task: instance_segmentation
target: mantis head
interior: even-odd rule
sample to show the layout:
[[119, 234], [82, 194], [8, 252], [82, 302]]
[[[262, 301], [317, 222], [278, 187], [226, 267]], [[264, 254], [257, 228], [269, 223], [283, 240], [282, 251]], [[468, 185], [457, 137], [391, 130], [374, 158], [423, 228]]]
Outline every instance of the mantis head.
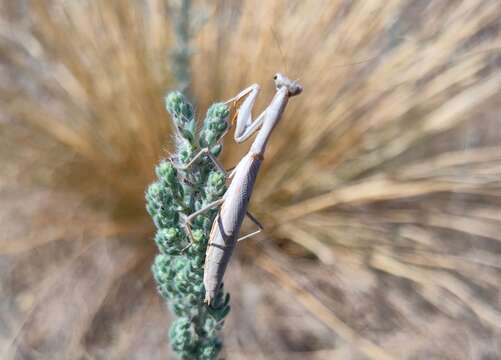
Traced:
[[288, 95], [292, 97], [293, 96], [298, 95], [303, 91], [303, 87], [296, 81], [292, 81], [289, 79], [284, 75], [280, 73], [276, 73], [273, 78], [276, 86], [277, 90], [283, 87], [286, 87], [288, 91]]

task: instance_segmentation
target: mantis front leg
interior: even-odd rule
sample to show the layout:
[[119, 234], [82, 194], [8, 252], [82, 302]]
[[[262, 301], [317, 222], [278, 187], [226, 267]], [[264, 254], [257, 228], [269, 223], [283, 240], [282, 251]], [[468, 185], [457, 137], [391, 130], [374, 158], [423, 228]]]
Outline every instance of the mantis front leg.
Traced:
[[254, 107], [256, 99], [260, 90], [259, 84], [254, 84], [240, 92], [237, 96], [225, 102], [228, 103], [233, 103], [235, 106], [243, 97], [244, 99], [242, 105], [237, 110], [236, 128], [234, 134], [234, 139], [237, 143], [241, 143], [248, 139], [251, 135], [259, 129], [265, 118], [268, 108], [267, 108], [259, 115], [257, 119], [252, 120], [252, 108]]

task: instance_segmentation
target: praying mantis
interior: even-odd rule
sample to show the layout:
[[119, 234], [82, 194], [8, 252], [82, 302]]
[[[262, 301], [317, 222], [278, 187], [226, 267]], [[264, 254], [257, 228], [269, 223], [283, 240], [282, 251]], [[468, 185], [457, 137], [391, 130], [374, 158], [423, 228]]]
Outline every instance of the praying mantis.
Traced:
[[[194, 164], [199, 157], [206, 155], [211, 159], [217, 168], [227, 175], [231, 182], [226, 192], [222, 198], [211, 203], [186, 217], [184, 226], [191, 241], [194, 241], [190, 226], [193, 219], [204, 212], [220, 206], [219, 211], [212, 225], [207, 248], [204, 273], [205, 302], [210, 306], [222, 283], [223, 277], [237, 241], [243, 240], [260, 232], [263, 228], [257, 219], [248, 212], [248, 206], [258, 172], [263, 159], [266, 146], [273, 130], [280, 120], [290, 97], [298, 95], [303, 91], [302, 86], [295, 81], [289, 80], [285, 75], [278, 73], [273, 77], [276, 88], [276, 93], [268, 107], [253, 121], [251, 113], [260, 89], [259, 85], [253, 84], [225, 103], [231, 103], [236, 107], [237, 115], [234, 139], [237, 143], [242, 143], [257, 131], [259, 131], [248, 152], [229, 175], [219, 162], [210, 152], [207, 148], [203, 149], [187, 164], [182, 167], [187, 168]], [[241, 226], [246, 215], [258, 226], [258, 230], [242, 237], [238, 238]], [[242, 99], [242, 103], [239, 108], [237, 106]]]

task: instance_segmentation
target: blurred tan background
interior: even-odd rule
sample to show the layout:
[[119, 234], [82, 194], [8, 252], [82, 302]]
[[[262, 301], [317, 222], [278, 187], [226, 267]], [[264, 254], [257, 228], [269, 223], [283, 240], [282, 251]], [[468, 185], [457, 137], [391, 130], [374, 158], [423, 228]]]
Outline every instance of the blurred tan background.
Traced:
[[[211, 103], [227, 99], [255, 81], [264, 88], [256, 106], [261, 110], [273, 95], [272, 75], [279, 70], [303, 83], [304, 93], [291, 101], [273, 137], [250, 207], [266, 225], [264, 236], [241, 243], [227, 273], [226, 286], [232, 297], [232, 309], [224, 330], [226, 359], [501, 359], [501, 4], [498, 0], [306, 1], [196, 1], [192, 3], [191, 92], [200, 120]], [[144, 209], [144, 190], [153, 177], [153, 167], [171, 148], [170, 120], [163, 107], [163, 94], [176, 88], [176, 74], [169, 54], [179, 48], [165, 0], [0, 1], [0, 359], [168, 359], [167, 330], [170, 316], [156, 292], [149, 268], [155, 253], [152, 224]], [[228, 137], [222, 162], [232, 167], [249, 145], [233, 145]]]

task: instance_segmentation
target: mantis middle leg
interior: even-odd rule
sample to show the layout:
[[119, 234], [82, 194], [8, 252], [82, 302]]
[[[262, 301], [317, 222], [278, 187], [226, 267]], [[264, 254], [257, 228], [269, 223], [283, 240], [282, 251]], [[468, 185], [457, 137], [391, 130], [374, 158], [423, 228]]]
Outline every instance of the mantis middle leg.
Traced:
[[181, 170], [185, 170], [191, 167], [201, 156], [206, 155], [207, 155], [212, 162], [213, 162], [217, 169], [223, 173], [226, 177], [228, 177], [228, 173], [214, 155], [211, 153], [209, 148], [202, 148], [187, 164], [181, 165], [175, 165], [176, 168]]
[[[245, 141], [260, 128], [267, 114], [268, 108], [267, 108], [254, 120], [252, 120], [252, 110], [260, 90], [259, 84], [255, 84], [243, 90], [234, 97], [225, 102], [226, 104], [231, 103], [235, 105], [242, 99], [244, 99], [242, 105], [237, 110], [236, 129], [235, 127], [234, 138], [235, 142], [240, 143]], [[234, 170], [229, 174], [228, 172], [211, 152], [209, 148], [204, 148], [191, 159], [190, 162], [184, 165], [176, 165], [177, 169], [185, 170], [192, 166], [202, 155], [207, 155], [215, 165], [226, 177], [231, 178], [234, 174]], [[221, 138], [222, 139], [228, 130], [227, 129]]]
[[210, 203], [204, 207], [196, 211], [185, 218], [185, 220], [184, 227], [187, 233], [191, 243], [195, 242], [194, 241], [194, 240], [191, 228], [191, 221], [197, 216], [209, 210], [219, 206], [224, 202], [224, 198], [222, 198]]

